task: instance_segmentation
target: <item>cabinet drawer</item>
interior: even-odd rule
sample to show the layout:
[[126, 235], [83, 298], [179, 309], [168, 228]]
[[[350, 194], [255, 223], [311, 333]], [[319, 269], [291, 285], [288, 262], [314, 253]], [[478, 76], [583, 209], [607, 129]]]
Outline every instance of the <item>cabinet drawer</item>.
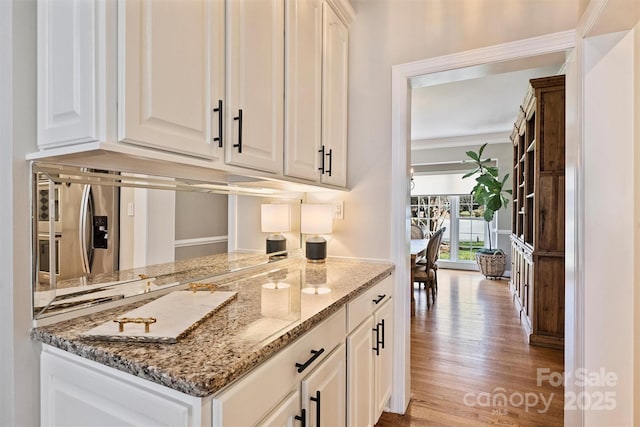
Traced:
[[[343, 308], [315, 327], [296, 341], [288, 346], [237, 382], [221, 392], [215, 398], [212, 406], [213, 414], [213, 426], [236, 426], [253, 425], [273, 409], [294, 389], [299, 386], [300, 381], [318, 366], [345, 338], [346, 310]], [[316, 358], [299, 374], [296, 363], [303, 364], [312, 357], [312, 350], [317, 351], [321, 349], [325, 350]]]
[[392, 276], [388, 276], [377, 284], [352, 301], [347, 305], [348, 333], [353, 330], [387, 300], [391, 297], [393, 290], [393, 281]]

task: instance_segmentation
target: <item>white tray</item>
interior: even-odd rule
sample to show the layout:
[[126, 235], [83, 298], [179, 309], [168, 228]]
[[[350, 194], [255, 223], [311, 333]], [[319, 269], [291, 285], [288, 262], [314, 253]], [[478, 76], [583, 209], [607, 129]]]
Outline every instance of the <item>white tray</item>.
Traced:
[[180, 338], [199, 325], [204, 320], [235, 297], [237, 293], [233, 292], [185, 291], [175, 291], [120, 316], [117, 318], [155, 318], [156, 322], [149, 325], [149, 332], [145, 332], [145, 324], [129, 323], [125, 324], [123, 332], [119, 332], [119, 324], [112, 320], [81, 334], [81, 338], [96, 340], [146, 342], [175, 343]]

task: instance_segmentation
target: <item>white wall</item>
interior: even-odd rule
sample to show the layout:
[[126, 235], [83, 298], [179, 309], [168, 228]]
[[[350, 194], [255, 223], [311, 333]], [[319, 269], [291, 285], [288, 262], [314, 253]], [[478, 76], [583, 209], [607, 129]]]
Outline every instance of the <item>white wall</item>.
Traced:
[[[514, 2], [506, 0], [490, 0], [479, 3], [473, 0], [448, 1], [372, 0], [357, 0], [352, 3], [358, 14], [350, 29], [349, 134], [348, 184], [352, 191], [345, 196], [345, 218], [335, 230], [334, 239], [328, 246], [329, 255], [353, 256], [376, 259], [392, 259], [391, 223], [392, 199], [395, 204], [407, 193], [406, 182], [396, 181], [396, 188], [391, 187], [392, 136], [391, 131], [391, 67], [400, 64], [531, 37], [558, 32], [574, 28], [578, 18], [578, 1], [569, 0], [560, 2]], [[397, 324], [396, 347], [401, 352], [409, 348], [408, 333], [402, 325], [408, 322], [407, 305], [399, 298], [395, 304]], [[408, 380], [408, 358], [402, 361], [397, 353], [393, 371], [396, 381]], [[396, 385], [391, 410], [402, 411], [408, 402], [408, 390], [401, 392]], [[397, 291], [402, 286], [401, 279], [408, 274], [398, 275]], [[408, 270], [408, 260], [406, 265], [398, 264], [397, 269]], [[398, 192], [402, 197], [391, 197]]]
[[[261, 205], [271, 203], [286, 203], [290, 204], [290, 231], [281, 234], [287, 239], [287, 249], [296, 249], [301, 247], [300, 220], [300, 206], [301, 200], [297, 199], [292, 200], [246, 196], [229, 196], [230, 216], [230, 228], [229, 232], [230, 236], [230, 246], [234, 242], [232, 247], [230, 247], [230, 251], [248, 252], [260, 252], [264, 253], [266, 249], [266, 239], [271, 233], [261, 232]], [[237, 221], [233, 221], [232, 217], [236, 216], [237, 212]]]
[[584, 266], [577, 266], [583, 270], [585, 315], [584, 324], [585, 353], [584, 367], [590, 372], [598, 372], [602, 369], [618, 376], [614, 386], [607, 387], [597, 384], [585, 387], [585, 392], [591, 396], [608, 391], [616, 393], [615, 411], [588, 411], [585, 415], [585, 424], [591, 426], [634, 425], [633, 417], [634, 403], [633, 398], [634, 336], [634, 251], [634, 227], [636, 215], [634, 207], [634, 115], [634, 32], [621, 32], [586, 39], [584, 47], [585, 68], [584, 87], [584, 159], [585, 217]]
[[464, 172], [458, 173], [433, 173], [422, 175], [414, 174], [414, 187], [411, 191], [412, 196], [423, 195], [450, 195], [469, 194], [472, 190], [475, 184], [474, 179], [463, 179]]
[[0, 212], [0, 422], [1, 426], [34, 426], [39, 424], [39, 395], [38, 346], [28, 338], [31, 327], [31, 292], [29, 171], [25, 159], [26, 153], [34, 151], [36, 146], [35, 71], [35, 31], [36, 25], [35, 0], [0, 1], [0, 200], [4, 201]]
[[333, 197], [345, 199], [345, 220], [334, 223], [335, 233], [327, 248], [330, 255], [383, 259], [391, 259], [390, 208], [392, 191], [404, 191], [404, 188], [391, 188], [391, 67], [395, 65], [461, 51], [575, 28], [578, 16], [578, 0], [528, 2], [516, 2], [505, 0], [489, 0], [479, 3], [474, 0], [451, 1], [447, 0], [424, 1], [418, 0], [352, 0], [357, 15], [350, 29], [350, 45], [348, 185], [351, 192], [334, 196], [320, 195], [324, 199]]

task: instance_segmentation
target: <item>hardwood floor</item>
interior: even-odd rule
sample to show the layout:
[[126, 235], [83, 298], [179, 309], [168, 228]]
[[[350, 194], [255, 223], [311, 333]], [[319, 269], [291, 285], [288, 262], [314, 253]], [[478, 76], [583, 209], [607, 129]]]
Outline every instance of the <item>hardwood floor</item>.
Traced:
[[483, 425], [520, 426], [563, 426], [564, 395], [562, 386], [554, 387], [546, 379], [537, 384], [537, 370], [546, 368], [548, 373], [563, 373], [563, 352], [529, 345], [510, 296], [507, 281], [486, 280], [479, 273], [448, 270], [438, 270], [439, 290], [435, 304], [427, 311], [425, 290], [415, 290], [416, 314], [411, 323], [411, 401], [406, 415], [384, 413], [376, 426], [472, 426]]

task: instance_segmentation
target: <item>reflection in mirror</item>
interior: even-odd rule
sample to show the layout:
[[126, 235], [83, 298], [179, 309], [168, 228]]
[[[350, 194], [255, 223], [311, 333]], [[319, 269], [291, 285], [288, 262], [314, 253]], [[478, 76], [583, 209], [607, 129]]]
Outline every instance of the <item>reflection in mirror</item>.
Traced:
[[[260, 205], [264, 203], [290, 203], [292, 207], [291, 231], [285, 234], [289, 250], [300, 248], [299, 208], [300, 196], [262, 189], [244, 188], [169, 178], [38, 164], [33, 164], [33, 243], [34, 292], [33, 297], [34, 318], [37, 319], [164, 289], [197, 280], [267, 263], [270, 259], [265, 254], [265, 235], [260, 228]], [[237, 224], [237, 212], [242, 212], [243, 224]]]

